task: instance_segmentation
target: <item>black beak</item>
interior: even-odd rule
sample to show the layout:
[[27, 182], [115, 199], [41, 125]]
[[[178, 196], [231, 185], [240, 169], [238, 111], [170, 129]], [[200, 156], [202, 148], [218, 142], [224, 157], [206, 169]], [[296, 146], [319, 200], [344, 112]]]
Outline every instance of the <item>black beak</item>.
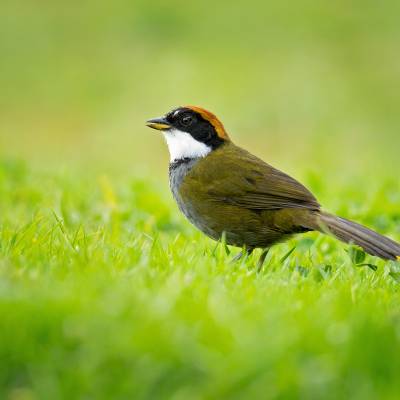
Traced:
[[166, 117], [159, 117], [161, 118], [156, 118], [148, 120], [146, 123], [147, 126], [154, 129], [164, 131], [162, 130], [167, 130], [171, 128], [171, 126], [169, 122], [164, 118]]

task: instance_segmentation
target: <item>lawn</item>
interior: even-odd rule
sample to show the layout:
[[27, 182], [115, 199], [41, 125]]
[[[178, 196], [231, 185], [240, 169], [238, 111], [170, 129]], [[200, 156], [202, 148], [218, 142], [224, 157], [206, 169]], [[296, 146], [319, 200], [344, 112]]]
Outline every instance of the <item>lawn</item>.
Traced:
[[[89, 398], [171, 398], [175, 399], [218, 398], [396, 398], [400, 387], [397, 377], [400, 366], [400, 266], [370, 257], [364, 260], [333, 239], [315, 234], [304, 235], [272, 249], [261, 274], [256, 272], [256, 257], [234, 264], [228, 263], [235, 251], [205, 238], [180, 217], [168, 193], [153, 182], [122, 177], [111, 182], [109, 178], [65, 172], [49, 173], [33, 171], [20, 162], [3, 162], [0, 168], [1, 227], [0, 302], [0, 398], [22, 399]], [[398, 232], [399, 214], [387, 204], [381, 211], [384, 218], [376, 218], [373, 199], [365, 206], [365, 221], [375, 221], [383, 231]], [[389, 199], [394, 194], [389, 191], [375, 194]], [[378, 266], [355, 266], [360, 261]], [[393, 204], [399, 204], [399, 186]]]
[[400, 119], [398, 1], [320, 4], [304, 0], [292, 4], [255, 1], [182, 3], [119, 0], [113, 3], [89, 0], [79, 5], [5, 2], [0, 13], [0, 309], [0, 400], [104, 399], [398, 399], [400, 391], [400, 264], [370, 257], [327, 236], [309, 232], [271, 249], [261, 273], [256, 270], [258, 251], [245, 261], [229, 262], [239, 250], [208, 239], [185, 220], [172, 199], [167, 182], [168, 154], [161, 137], [144, 126], [144, 121], [186, 103], [204, 106], [219, 115], [234, 141], [308, 185], [325, 209], [369, 226], [400, 241], [399, 123]]

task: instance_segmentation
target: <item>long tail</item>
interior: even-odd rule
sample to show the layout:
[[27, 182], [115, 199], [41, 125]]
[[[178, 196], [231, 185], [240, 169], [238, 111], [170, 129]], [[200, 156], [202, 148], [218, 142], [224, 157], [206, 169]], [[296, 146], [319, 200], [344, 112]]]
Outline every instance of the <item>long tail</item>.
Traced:
[[379, 258], [390, 260], [400, 260], [400, 244], [368, 228], [354, 222], [326, 213], [321, 212], [319, 220], [319, 231], [326, 233], [331, 233], [343, 242], [350, 243], [360, 246], [366, 252], [371, 255], [381, 257]]

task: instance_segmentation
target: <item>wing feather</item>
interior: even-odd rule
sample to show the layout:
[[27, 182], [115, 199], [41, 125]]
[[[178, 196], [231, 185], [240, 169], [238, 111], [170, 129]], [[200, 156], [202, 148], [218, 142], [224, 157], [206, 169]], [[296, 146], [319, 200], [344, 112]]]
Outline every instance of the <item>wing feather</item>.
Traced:
[[[211, 153], [199, 166], [197, 176], [202, 176], [204, 180], [203, 184], [208, 188], [208, 193], [217, 201], [222, 201], [252, 210], [274, 210], [286, 208], [300, 208], [316, 210], [320, 208], [319, 203], [309, 190], [300, 183], [286, 174], [274, 168], [248, 152], [229, 142], [223, 149], [218, 149]], [[223, 152], [223, 157], [219, 153]]]

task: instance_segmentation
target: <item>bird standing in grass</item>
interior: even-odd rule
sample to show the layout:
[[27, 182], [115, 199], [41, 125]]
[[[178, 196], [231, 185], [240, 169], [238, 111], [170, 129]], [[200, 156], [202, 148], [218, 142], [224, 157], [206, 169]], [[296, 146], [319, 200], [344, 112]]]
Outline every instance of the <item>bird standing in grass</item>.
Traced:
[[171, 159], [169, 169], [170, 186], [174, 197], [181, 211], [195, 226], [211, 238], [219, 240], [224, 236], [227, 244], [243, 248], [248, 255], [256, 248], [264, 249], [259, 262], [261, 266], [269, 249], [274, 244], [285, 240], [296, 234], [311, 231], [329, 233], [344, 242], [356, 244], [371, 255], [390, 260], [400, 260], [400, 244], [361, 225], [343, 218], [322, 211], [318, 202], [311, 192], [293, 178], [269, 165], [250, 153], [232, 143], [222, 124], [214, 114], [199, 107], [185, 106], [173, 110], [162, 117], [147, 121], [147, 125], [162, 132], [167, 142]]

